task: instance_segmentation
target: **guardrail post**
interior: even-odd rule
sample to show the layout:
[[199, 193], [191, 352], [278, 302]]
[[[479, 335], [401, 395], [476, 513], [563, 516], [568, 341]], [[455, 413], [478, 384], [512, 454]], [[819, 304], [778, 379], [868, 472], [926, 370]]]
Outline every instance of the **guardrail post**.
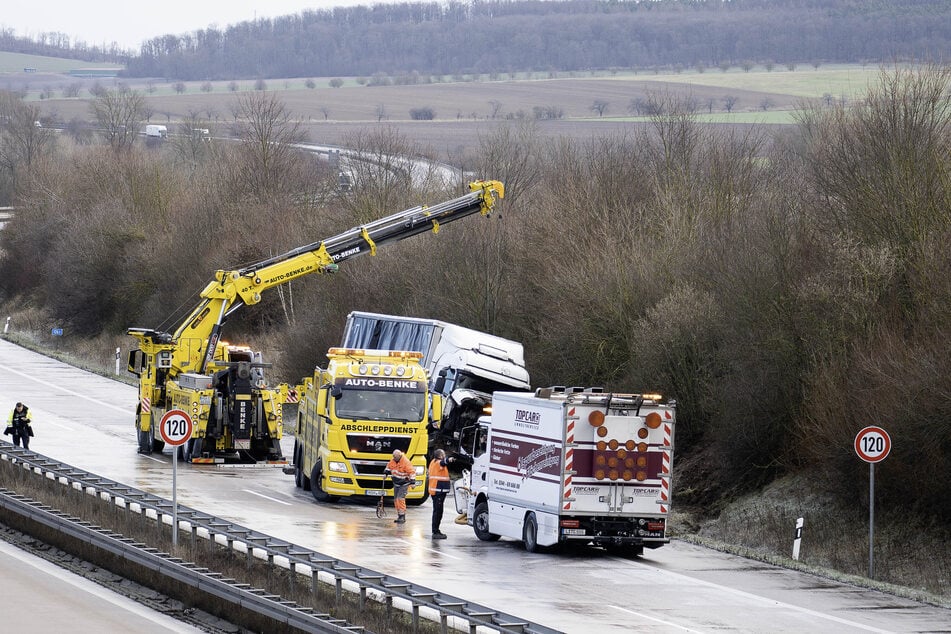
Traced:
[[339, 607], [342, 597], [343, 587], [342, 589], [343, 580], [340, 576], [335, 576], [336, 595], [335, 602], [335, 607]]

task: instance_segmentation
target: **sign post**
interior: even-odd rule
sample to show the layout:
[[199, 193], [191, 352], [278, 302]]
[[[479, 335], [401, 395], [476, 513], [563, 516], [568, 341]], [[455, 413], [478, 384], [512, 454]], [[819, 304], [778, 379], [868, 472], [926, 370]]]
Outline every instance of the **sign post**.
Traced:
[[870, 509], [869, 520], [869, 570], [868, 575], [870, 579], [874, 578], [873, 542], [874, 538], [874, 464], [887, 458], [891, 447], [891, 439], [887, 432], [882, 428], [874, 426], [870, 426], [861, 430], [856, 436], [854, 442], [854, 447], [857, 454], [861, 459], [869, 463], [869, 505]]
[[173, 409], [165, 413], [161, 420], [159, 430], [161, 438], [165, 443], [173, 448], [173, 469], [172, 492], [173, 511], [172, 532], [172, 540], [173, 546], [177, 546], [178, 538], [177, 487], [177, 475], [178, 447], [183, 444], [191, 437], [193, 430], [193, 421], [185, 411], [178, 409]]

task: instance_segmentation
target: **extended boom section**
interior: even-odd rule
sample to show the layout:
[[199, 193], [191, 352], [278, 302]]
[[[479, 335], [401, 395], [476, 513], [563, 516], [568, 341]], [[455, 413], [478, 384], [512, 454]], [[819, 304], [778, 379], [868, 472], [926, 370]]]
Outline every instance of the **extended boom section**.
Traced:
[[476, 181], [470, 184], [471, 193], [435, 205], [414, 207], [350, 229], [342, 233], [236, 270], [219, 270], [200, 293], [201, 301], [172, 333], [144, 328], [131, 328], [126, 332], [138, 340], [138, 348], [129, 353], [129, 371], [139, 377], [139, 403], [136, 416], [139, 452], [150, 453], [165, 448], [155, 427], [166, 412], [174, 408], [188, 412], [194, 423], [193, 436], [180, 448], [182, 458], [192, 462], [251, 462], [266, 461], [286, 465], [280, 446], [282, 431], [282, 406], [290, 391], [283, 387], [269, 388], [263, 370], [268, 367], [259, 354], [243, 346], [232, 346], [220, 340], [222, 328], [229, 316], [242, 306], [259, 303], [265, 291], [310, 274], [336, 272], [340, 263], [366, 253], [374, 255], [378, 248], [430, 231], [437, 234], [441, 226], [474, 214], [488, 215], [504, 194], [504, 185], [497, 181]]

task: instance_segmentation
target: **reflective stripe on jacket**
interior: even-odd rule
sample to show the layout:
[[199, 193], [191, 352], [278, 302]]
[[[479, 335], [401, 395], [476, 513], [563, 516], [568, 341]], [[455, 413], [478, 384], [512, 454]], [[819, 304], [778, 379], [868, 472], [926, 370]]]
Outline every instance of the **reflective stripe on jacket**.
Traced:
[[429, 491], [430, 495], [434, 495], [438, 492], [443, 492], [448, 493], [450, 490], [450, 484], [449, 473], [445, 460], [433, 459], [429, 466]]
[[392, 459], [387, 464], [386, 468], [390, 470], [392, 476], [407, 478], [415, 478], [415, 469], [404, 453], [399, 462]]

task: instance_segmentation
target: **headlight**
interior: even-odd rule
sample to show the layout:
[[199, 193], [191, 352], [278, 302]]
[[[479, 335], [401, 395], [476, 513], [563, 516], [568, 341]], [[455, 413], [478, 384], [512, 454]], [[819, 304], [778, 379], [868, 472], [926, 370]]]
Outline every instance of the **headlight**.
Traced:
[[347, 465], [343, 462], [332, 461], [328, 463], [328, 469], [330, 472], [347, 473]]

